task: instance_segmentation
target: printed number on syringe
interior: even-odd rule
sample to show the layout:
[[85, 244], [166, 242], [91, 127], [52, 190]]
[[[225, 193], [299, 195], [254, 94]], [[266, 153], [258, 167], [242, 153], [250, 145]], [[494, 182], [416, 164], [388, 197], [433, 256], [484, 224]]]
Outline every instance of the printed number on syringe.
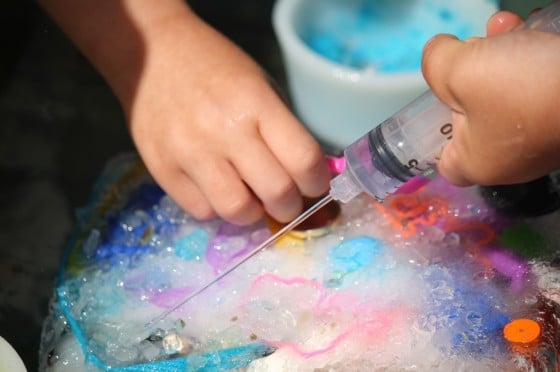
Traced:
[[[409, 160], [407, 164], [402, 164], [406, 169], [410, 170], [414, 169], [421, 173], [425, 172], [436, 166], [436, 163], [432, 162], [426, 162], [426, 167], [423, 169], [419, 167], [419, 161], [413, 158]], [[453, 127], [451, 123], [446, 123], [440, 127], [439, 132], [446, 137], [447, 140], [451, 140], [452, 138]], [[439, 161], [441, 153], [443, 150], [443, 146], [438, 155], [434, 156], [434, 160]]]

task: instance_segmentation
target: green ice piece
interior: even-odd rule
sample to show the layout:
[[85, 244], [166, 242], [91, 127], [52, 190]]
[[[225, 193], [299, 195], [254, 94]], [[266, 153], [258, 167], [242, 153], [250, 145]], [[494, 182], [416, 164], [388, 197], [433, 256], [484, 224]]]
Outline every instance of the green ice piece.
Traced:
[[536, 257], [544, 251], [546, 247], [545, 240], [540, 234], [535, 231], [526, 223], [521, 223], [507, 228], [503, 230], [498, 239], [501, 244], [509, 248], [521, 256], [528, 258]]

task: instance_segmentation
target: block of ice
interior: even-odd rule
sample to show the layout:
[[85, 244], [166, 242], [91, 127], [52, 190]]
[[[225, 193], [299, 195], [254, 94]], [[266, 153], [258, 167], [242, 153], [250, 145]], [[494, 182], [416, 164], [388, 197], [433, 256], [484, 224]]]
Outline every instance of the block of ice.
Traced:
[[[560, 342], [558, 292], [560, 280], [554, 241], [544, 226], [559, 215], [522, 221], [498, 214], [483, 201], [476, 188], [458, 189], [439, 179], [401, 191], [380, 204], [363, 196], [341, 207], [341, 215], [330, 223], [329, 234], [297, 234], [260, 253], [210, 289], [164, 319], [146, 327], [147, 323], [219, 273], [224, 267], [270, 235], [270, 221], [264, 220], [250, 227], [233, 226], [218, 219], [201, 223], [183, 212], [154, 183], [136, 157], [124, 157], [109, 164], [95, 188], [91, 201], [81, 212], [60, 271], [49, 318], [45, 322], [40, 353], [42, 370], [53, 371], [107, 370], [114, 371], [210, 371], [243, 370], [255, 371], [376, 370], [470, 370], [485, 371], [557, 369]], [[539, 327], [538, 339], [525, 344], [522, 337], [504, 337], [505, 326], [519, 333], [518, 319], [529, 319]], [[511, 247], [527, 244], [527, 236], [539, 242], [517, 252]]]

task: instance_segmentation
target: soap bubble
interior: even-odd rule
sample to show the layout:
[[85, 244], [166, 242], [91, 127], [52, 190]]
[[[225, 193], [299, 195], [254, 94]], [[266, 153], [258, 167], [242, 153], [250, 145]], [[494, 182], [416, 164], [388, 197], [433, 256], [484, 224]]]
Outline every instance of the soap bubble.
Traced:
[[[187, 359], [191, 367], [224, 369], [324, 371], [341, 369], [362, 370], [509, 370], [533, 363], [552, 363], [544, 354], [557, 358], [553, 347], [558, 344], [558, 307], [560, 276], [554, 255], [536, 259], [510, 254], [507, 237], [533, 236], [486, 207], [478, 194], [471, 189], [456, 188], [437, 179], [412, 194], [394, 196], [408, 199], [399, 207], [385, 202], [382, 206], [363, 195], [343, 206], [339, 217], [322, 236], [292, 235], [261, 252], [203, 293], [156, 322], [148, 322], [177, 305], [189, 295], [272, 234], [266, 221], [240, 228], [220, 220], [198, 221], [186, 215], [173, 201], [151, 184], [132, 193], [131, 198], [120, 202], [84, 232], [63, 271], [43, 334], [41, 353], [44, 365], [78, 371], [90, 360], [96, 360], [112, 368]], [[531, 358], [516, 354], [503, 335], [503, 327], [514, 319], [531, 317], [542, 324], [543, 337]], [[548, 237], [546, 230], [535, 220], [529, 227]]]

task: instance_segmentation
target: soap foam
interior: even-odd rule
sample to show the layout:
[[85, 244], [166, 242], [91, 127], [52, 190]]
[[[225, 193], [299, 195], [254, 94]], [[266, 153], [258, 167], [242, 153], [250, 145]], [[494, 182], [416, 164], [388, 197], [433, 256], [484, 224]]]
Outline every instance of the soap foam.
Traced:
[[[225, 369], [246, 368], [251, 371], [376, 370], [512, 370], [535, 361], [514, 352], [502, 333], [505, 325], [516, 318], [533, 318], [549, 330], [539, 350], [553, 350], [558, 344], [557, 306], [551, 301], [558, 301], [558, 269], [549, 263], [554, 254], [549, 245], [541, 247], [538, 260], [523, 258], [499, 241], [500, 234], [507, 229], [519, 229], [518, 222], [497, 214], [487, 207], [474, 188], [459, 189], [438, 178], [417, 191], [392, 195], [381, 205], [363, 195], [342, 207], [340, 216], [326, 235], [304, 239], [287, 236], [252, 259], [182, 307], [147, 329], [144, 325], [216, 275], [250, 248], [254, 247], [271, 235], [265, 220], [246, 228], [236, 227], [218, 219], [202, 223], [185, 214], [145, 176], [118, 195], [122, 200], [101, 214], [103, 198], [93, 199], [93, 218], [82, 220], [83, 236], [76, 242], [61, 277], [51, 317], [45, 324], [41, 350], [43, 365], [54, 371], [114, 368], [146, 363], [165, 371], [164, 363], [185, 363], [181, 366]], [[123, 187], [122, 177], [115, 185]], [[111, 182], [105, 188], [117, 187]]]

